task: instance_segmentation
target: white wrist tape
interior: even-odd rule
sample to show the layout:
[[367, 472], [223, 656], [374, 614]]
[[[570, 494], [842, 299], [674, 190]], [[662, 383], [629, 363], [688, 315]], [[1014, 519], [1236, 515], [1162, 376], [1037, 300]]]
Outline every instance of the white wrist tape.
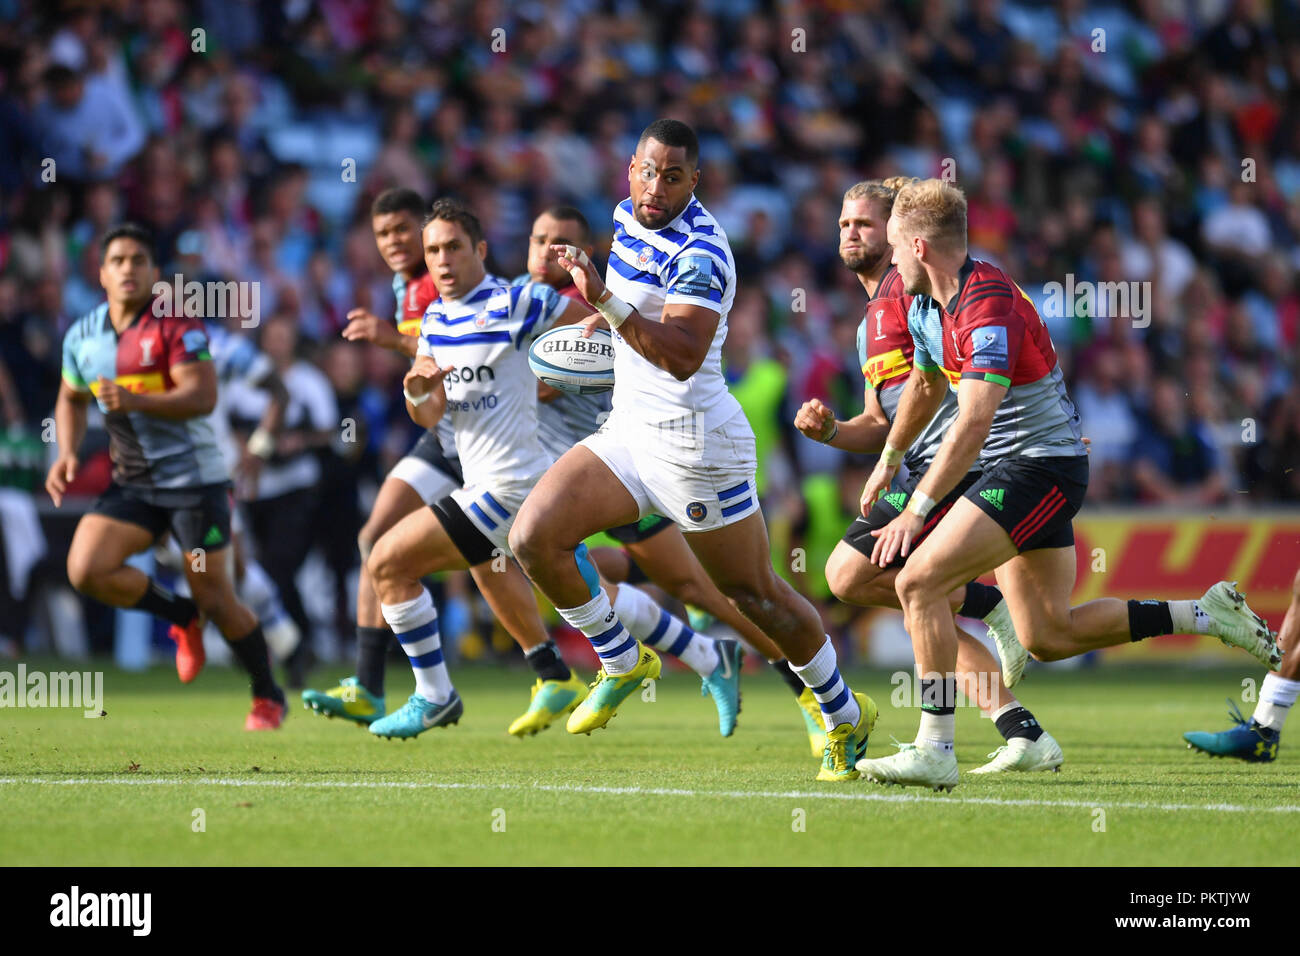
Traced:
[[886, 443], [881, 454], [881, 460], [888, 466], [897, 466], [902, 460], [903, 454], [900, 450], [893, 448], [890, 444]]
[[413, 407], [417, 407], [429, 400], [433, 392], [427, 392], [418, 396], [413, 396], [404, 386], [403, 391], [404, 397]]
[[270, 458], [275, 449], [275, 439], [265, 427], [258, 426], [250, 436], [246, 446], [249, 453], [259, 458], [266, 459]]
[[607, 289], [605, 295], [595, 303], [595, 307], [605, 318], [611, 329], [616, 329], [623, 324], [633, 311], [633, 307], [620, 299]]
[[935, 505], [935, 500], [925, 494], [918, 491], [913, 491], [907, 506], [907, 510], [920, 517], [925, 518]]

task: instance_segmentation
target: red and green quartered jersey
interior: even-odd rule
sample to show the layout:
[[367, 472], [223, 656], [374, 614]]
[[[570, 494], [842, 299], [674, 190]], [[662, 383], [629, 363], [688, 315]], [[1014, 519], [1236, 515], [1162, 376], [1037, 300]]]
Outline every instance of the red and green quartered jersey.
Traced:
[[914, 298], [907, 318], [914, 342], [914, 361], [919, 368], [941, 368], [954, 391], [963, 379], [977, 379], [1007, 386], [978, 461], [985, 466], [1009, 457], [1066, 457], [1086, 454], [1078, 413], [1065, 388], [1063, 377], [1048, 330], [1029, 298], [1004, 271], [983, 261], [967, 258], [959, 275], [959, 290], [943, 308], [926, 295]]
[[[62, 380], [73, 390], [98, 396], [100, 378], [107, 379], [136, 394], [160, 394], [175, 388], [171, 370], [189, 362], [210, 361], [207, 334], [200, 318], [154, 315], [153, 301], [146, 305], [120, 336], [111, 323], [106, 302], [72, 324], [63, 340]], [[183, 420], [167, 419], [138, 412], [108, 413], [101, 404], [109, 437], [114, 481], [122, 485], [159, 488], [185, 488], [222, 483], [229, 479], [209, 416], [205, 415]]]

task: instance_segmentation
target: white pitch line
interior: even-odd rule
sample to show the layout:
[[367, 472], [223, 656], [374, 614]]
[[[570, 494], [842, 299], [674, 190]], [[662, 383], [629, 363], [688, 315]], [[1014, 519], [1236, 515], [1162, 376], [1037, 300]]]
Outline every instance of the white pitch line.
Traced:
[[1300, 805], [1254, 807], [1231, 804], [1187, 804], [1069, 800], [1010, 799], [993, 797], [961, 797], [916, 793], [878, 793], [815, 791], [724, 791], [671, 788], [624, 787], [533, 784], [483, 784], [450, 782], [378, 781], [295, 781], [206, 777], [192, 779], [151, 777], [85, 778], [61, 779], [0, 777], [0, 785], [77, 786], [109, 785], [142, 786], [200, 786], [341, 789], [380, 789], [501, 791], [506, 790], [596, 794], [719, 798], [814, 799], [888, 803], [913, 803], [931, 805], [978, 805], [1010, 807], [1127, 809], [1166, 812], [1262, 813], [1300, 813]]

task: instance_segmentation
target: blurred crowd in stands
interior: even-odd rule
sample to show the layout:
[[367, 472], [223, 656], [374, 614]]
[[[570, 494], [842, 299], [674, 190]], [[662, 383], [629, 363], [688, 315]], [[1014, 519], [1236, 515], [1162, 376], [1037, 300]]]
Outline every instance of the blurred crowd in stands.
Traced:
[[663, 114], [691, 122], [702, 138], [700, 199], [726, 227], [740, 275], [725, 353], [727, 372], [759, 435], [764, 501], [778, 544], [807, 543], [810, 584], [853, 511], [869, 464], [800, 438], [790, 423], [801, 402], [819, 396], [845, 418], [861, 408], [862, 379], [853, 342], [864, 293], [837, 257], [839, 198], [853, 181], [896, 174], [952, 177], [968, 194], [971, 254], [1003, 265], [1041, 308], [1093, 444], [1089, 506], [1133, 503], [1246, 508], [1300, 500], [1300, 285], [1300, 4], [1295, 0], [1061, 0], [830, 0], [820, 3], [630, 0], [202, 0], [0, 1], [0, 412], [6, 425], [0, 483], [50, 510], [41, 486], [64, 329], [100, 302], [98, 236], [123, 218], [142, 222], [157, 234], [162, 276], [259, 282], [262, 319], [252, 334], [280, 367], [315, 366], [311, 407], [298, 416], [306, 433], [338, 431], [329, 419], [355, 421], [361, 440], [311, 445], [320, 459], [322, 548], [333, 565], [355, 560], [350, 543], [378, 479], [415, 439], [400, 398], [401, 359], [339, 338], [350, 308], [392, 315], [391, 277], [377, 253], [367, 210], [378, 191], [396, 185], [466, 198], [486, 225], [491, 269], [509, 277], [523, 272], [532, 214], [557, 201], [581, 207], [606, 245], [612, 207], [626, 195], [626, 166], [640, 129]]

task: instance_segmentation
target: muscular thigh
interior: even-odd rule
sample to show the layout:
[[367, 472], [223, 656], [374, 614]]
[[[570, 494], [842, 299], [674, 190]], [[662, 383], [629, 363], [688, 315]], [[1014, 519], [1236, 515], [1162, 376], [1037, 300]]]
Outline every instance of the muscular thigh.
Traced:
[[1075, 548], [1034, 549], [1017, 555], [996, 569], [997, 582], [1007, 602], [1017, 633], [1024, 641], [1035, 635], [1059, 633], [1068, 629], [1070, 616], [1070, 597], [1075, 581], [1077, 568]]
[[770, 549], [765, 523], [761, 511], [755, 511], [745, 518], [720, 528], [683, 535], [691, 549], [715, 584], [730, 597], [737, 588], [760, 594], [775, 576], [771, 566]]
[[1002, 564], [1017, 553], [1005, 531], [966, 498], [958, 498], [947, 513], [909, 557], [899, 580], [923, 581], [928, 588], [946, 594]]
[[111, 571], [122, 566], [129, 557], [152, 546], [155, 536], [153, 532], [137, 524], [89, 512], [78, 523], [68, 554], [68, 564], [70, 568], [77, 567], [87, 569], [91, 574]]
[[435, 513], [430, 508], [421, 508], [400, 520], [380, 538], [373, 548], [370, 563], [371, 571], [380, 566], [387, 575], [416, 580], [428, 574], [449, 570], [464, 570], [469, 566]]
[[540, 536], [562, 548], [573, 549], [585, 538], [599, 531], [637, 521], [641, 515], [638, 502], [605, 462], [583, 445], [571, 449], [547, 471], [525, 501], [516, 518], [516, 534]]
[[423, 507], [426, 503], [419, 492], [404, 480], [390, 474], [381, 485], [363, 530], [363, 535], [372, 543], [391, 528], [404, 517]]

